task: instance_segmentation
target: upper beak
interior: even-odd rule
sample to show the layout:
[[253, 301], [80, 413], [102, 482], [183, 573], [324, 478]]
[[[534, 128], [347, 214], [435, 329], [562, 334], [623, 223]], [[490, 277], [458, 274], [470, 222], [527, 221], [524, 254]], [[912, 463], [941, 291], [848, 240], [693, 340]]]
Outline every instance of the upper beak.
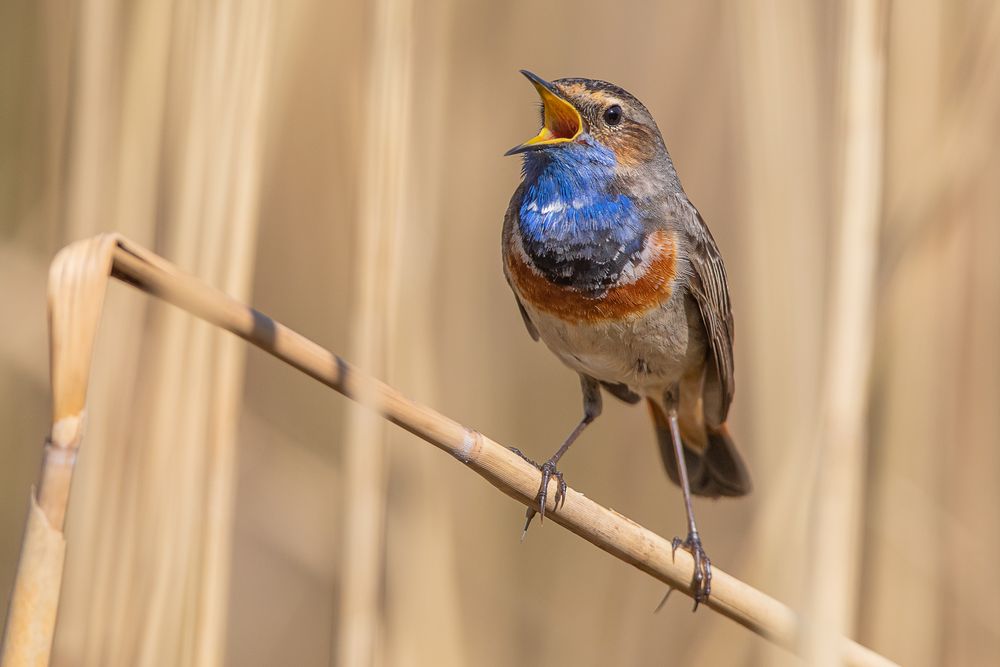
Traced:
[[576, 108], [561, 96], [553, 84], [526, 70], [520, 71], [533, 84], [541, 99], [543, 106], [543, 126], [536, 136], [506, 152], [505, 155], [511, 155], [555, 144], [575, 141], [583, 133], [583, 120]]

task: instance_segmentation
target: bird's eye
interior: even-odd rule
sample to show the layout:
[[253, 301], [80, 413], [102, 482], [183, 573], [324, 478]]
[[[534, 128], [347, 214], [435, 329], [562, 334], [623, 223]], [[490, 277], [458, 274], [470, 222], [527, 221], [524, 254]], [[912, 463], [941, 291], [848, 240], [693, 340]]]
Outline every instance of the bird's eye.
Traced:
[[606, 109], [603, 114], [603, 118], [605, 123], [612, 126], [617, 125], [621, 122], [623, 114], [621, 107], [619, 105], [615, 104]]

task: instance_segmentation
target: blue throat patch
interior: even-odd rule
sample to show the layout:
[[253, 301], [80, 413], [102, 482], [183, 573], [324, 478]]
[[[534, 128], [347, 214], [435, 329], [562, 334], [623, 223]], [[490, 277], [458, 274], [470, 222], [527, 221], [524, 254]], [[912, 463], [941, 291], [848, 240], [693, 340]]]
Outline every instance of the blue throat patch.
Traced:
[[525, 153], [523, 167], [525, 188], [519, 210], [519, 228], [525, 249], [537, 267], [553, 282], [572, 286], [587, 292], [601, 292], [616, 283], [625, 266], [642, 251], [645, 236], [640, 212], [633, 201], [614, 187], [616, 160], [612, 151], [596, 143], [573, 143]]

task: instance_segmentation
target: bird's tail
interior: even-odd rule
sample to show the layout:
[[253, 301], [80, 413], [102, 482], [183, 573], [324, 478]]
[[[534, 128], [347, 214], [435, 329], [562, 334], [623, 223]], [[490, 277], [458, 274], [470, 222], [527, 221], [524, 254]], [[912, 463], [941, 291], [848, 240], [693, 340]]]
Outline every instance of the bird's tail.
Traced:
[[[714, 428], [680, 416], [679, 421], [685, 460], [691, 492], [696, 495], [711, 497], [728, 496], [742, 496], [748, 494], [752, 488], [749, 472], [725, 425]], [[680, 484], [677, 463], [667, 417], [662, 407], [651, 399], [647, 399], [665, 467], [669, 478], [676, 484]]]

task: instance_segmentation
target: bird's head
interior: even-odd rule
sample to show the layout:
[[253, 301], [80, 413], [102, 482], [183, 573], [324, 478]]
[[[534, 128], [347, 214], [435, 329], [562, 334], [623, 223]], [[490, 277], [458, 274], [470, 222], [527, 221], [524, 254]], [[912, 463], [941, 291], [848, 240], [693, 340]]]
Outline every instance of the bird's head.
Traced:
[[565, 78], [549, 82], [526, 70], [521, 73], [532, 83], [541, 98], [542, 110], [542, 128], [536, 136], [508, 151], [505, 155], [538, 153], [542, 154], [571, 149], [607, 149], [614, 157], [619, 170], [632, 172], [661, 167], [673, 171], [666, 148], [659, 130], [650, 113], [638, 99], [618, 86], [603, 81], [580, 78]]

